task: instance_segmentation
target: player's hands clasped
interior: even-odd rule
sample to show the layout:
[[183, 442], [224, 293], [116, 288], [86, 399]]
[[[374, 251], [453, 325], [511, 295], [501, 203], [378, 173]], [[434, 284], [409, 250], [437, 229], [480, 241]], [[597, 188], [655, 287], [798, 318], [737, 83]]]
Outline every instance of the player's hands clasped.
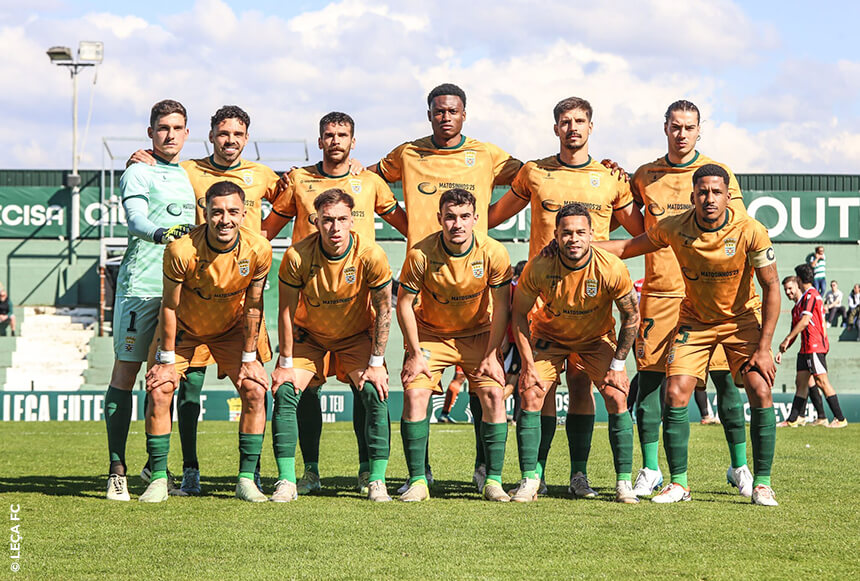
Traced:
[[401, 372], [401, 381], [404, 388], [410, 384], [420, 373], [426, 375], [428, 379], [433, 379], [426, 359], [420, 354], [407, 354]]
[[148, 370], [145, 376], [147, 393], [148, 392], [168, 386], [172, 390], [178, 389], [179, 376], [173, 363], [157, 363]]
[[365, 370], [360, 373], [359, 380], [359, 389], [363, 389], [365, 384], [369, 382], [374, 386], [379, 396], [380, 400], [384, 401], [388, 398], [389, 390], [389, 377], [386, 368], [383, 366], [376, 367], [372, 366], [368, 366]]
[[285, 383], [289, 383], [294, 386], [295, 394], [299, 393], [299, 389], [295, 387], [296, 381], [294, 370], [293, 368], [284, 368], [276, 365], [271, 377], [271, 387], [273, 395], [277, 392], [278, 388]]

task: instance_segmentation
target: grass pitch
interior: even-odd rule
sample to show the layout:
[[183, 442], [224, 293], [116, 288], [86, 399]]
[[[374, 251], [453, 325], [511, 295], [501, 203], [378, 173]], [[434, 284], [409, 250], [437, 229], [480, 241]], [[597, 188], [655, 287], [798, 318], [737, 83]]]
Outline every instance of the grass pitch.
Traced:
[[[649, 578], [722, 579], [795, 577], [860, 578], [860, 492], [860, 425], [841, 430], [808, 427], [778, 430], [774, 480], [779, 508], [753, 507], [724, 482], [728, 456], [721, 428], [692, 426], [690, 472], [693, 502], [659, 507], [646, 501], [632, 506], [613, 503], [614, 479], [605, 423], [596, 427], [589, 475], [601, 498], [575, 501], [567, 498], [568, 460], [564, 427], [559, 428], [548, 463], [549, 496], [529, 505], [483, 503], [470, 483], [474, 443], [471, 425], [433, 425], [430, 457], [437, 482], [427, 503], [370, 504], [353, 490], [357, 461], [351, 425], [325, 424], [321, 452], [322, 494], [287, 504], [250, 505], [232, 498], [238, 461], [236, 423], [202, 422], [199, 440], [203, 497], [170, 499], [162, 505], [143, 505], [135, 500], [144, 488], [138, 476], [130, 477], [132, 503], [104, 501], [107, 461], [105, 429], [102, 423], [75, 423], [0, 423], [0, 506], [20, 505], [21, 528], [20, 572], [10, 572], [11, 558], [1, 568], [3, 579], [144, 578], [148, 579], [419, 578]], [[398, 427], [393, 425], [389, 487], [392, 492], [402, 483], [405, 469]], [[129, 470], [135, 474], [145, 462], [143, 422], [135, 422], [129, 440]], [[505, 481], [514, 482], [518, 476], [514, 427], [509, 432]], [[270, 437], [267, 433], [263, 461], [264, 485], [270, 494], [275, 477]], [[178, 436], [175, 430], [169, 465], [174, 472], [182, 472]]]

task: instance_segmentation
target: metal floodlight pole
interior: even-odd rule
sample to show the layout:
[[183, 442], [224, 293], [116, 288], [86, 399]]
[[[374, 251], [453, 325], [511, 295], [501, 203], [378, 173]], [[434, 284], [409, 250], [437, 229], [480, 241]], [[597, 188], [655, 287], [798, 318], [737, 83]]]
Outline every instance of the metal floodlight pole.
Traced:
[[50, 59], [55, 65], [68, 67], [73, 83], [72, 108], [72, 119], [73, 123], [72, 134], [72, 172], [64, 181], [64, 185], [71, 189], [70, 220], [70, 245], [69, 260], [72, 265], [76, 262], [76, 255], [74, 245], [80, 238], [80, 191], [81, 179], [78, 172], [79, 158], [77, 148], [78, 116], [78, 81], [77, 76], [82, 68], [99, 65], [103, 60], [103, 43], [99, 41], [80, 41], [78, 51], [78, 59], [74, 60], [71, 51], [68, 47], [52, 47], [46, 52]]

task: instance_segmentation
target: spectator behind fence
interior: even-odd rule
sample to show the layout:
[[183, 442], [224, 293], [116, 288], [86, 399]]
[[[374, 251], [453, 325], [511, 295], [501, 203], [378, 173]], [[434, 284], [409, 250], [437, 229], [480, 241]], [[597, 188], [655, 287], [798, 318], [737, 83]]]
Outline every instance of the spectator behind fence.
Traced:
[[10, 331], [12, 336], [16, 336], [16, 321], [14, 316], [12, 303], [4, 286], [0, 282], [0, 336], [5, 336], [7, 333], [7, 329]]
[[838, 289], [837, 281], [832, 280], [830, 284], [831, 289], [824, 295], [824, 305], [825, 313], [827, 318], [828, 326], [833, 327], [838, 326], [838, 319], [841, 315], [843, 324], [846, 322], [846, 308], [842, 306], [843, 292]]
[[826, 260], [823, 246], [816, 246], [813, 253], [807, 255], [806, 262], [813, 266], [814, 272], [814, 280], [813, 285], [820, 295], [824, 296], [826, 288]]
[[852, 290], [849, 294], [847, 306], [847, 313], [845, 319], [848, 326], [853, 328], [858, 331], [857, 340], [860, 341], [860, 284], [855, 284]]

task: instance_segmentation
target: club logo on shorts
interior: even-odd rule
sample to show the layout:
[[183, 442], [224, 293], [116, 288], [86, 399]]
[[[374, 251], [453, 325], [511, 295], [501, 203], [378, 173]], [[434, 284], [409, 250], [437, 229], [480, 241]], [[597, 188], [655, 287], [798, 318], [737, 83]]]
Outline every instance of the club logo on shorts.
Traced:
[[644, 358], [645, 354], [644, 342], [637, 340], [637, 357], [642, 358]]
[[590, 183], [592, 187], [597, 188], [600, 186], [600, 175], [596, 173], [591, 173], [590, 176]]
[[350, 179], [349, 182], [351, 190], [354, 194], [359, 194], [362, 190], [362, 184], [360, 180], [356, 179]]
[[476, 162], [476, 152], [470, 150], [464, 152], [465, 158], [464, 156], [465, 165], [468, 167], [473, 167]]
[[586, 296], [591, 297], [596, 297], [598, 290], [598, 281], [595, 279], [586, 279], [585, 284], [585, 292]]
[[249, 264], [249, 259], [242, 259], [238, 261], [239, 274], [244, 277], [248, 275], [250, 271]]
[[724, 244], [724, 248], [726, 256], [730, 257], [734, 256], [736, 252], [737, 240], [736, 238], [726, 238]]
[[249, 186], [253, 184], [253, 176], [252, 172], [248, 171], [244, 171], [242, 174], [242, 178], [244, 183]]
[[345, 280], [347, 284], [354, 284], [356, 279], [356, 267], [351, 266], [344, 269], [344, 274]]
[[471, 262], [471, 266], [474, 277], [479, 279], [484, 276], [484, 265], [482, 261]]
[[675, 353], [675, 349], [673, 346], [670, 351], [667, 358], [667, 363], [671, 364], [674, 360]]
[[125, 344], [124, 348], [126, 352], [130, 352], [133, 351], [135, 344], [136, 340], [136, 336], [126, 336], [125, 339]]
[[241, 414], [242, 407], [241, 398], [237, 397], [227, 399], [228, 411], [228, 420], [231, 421], [238, 422], [240, 418]]

